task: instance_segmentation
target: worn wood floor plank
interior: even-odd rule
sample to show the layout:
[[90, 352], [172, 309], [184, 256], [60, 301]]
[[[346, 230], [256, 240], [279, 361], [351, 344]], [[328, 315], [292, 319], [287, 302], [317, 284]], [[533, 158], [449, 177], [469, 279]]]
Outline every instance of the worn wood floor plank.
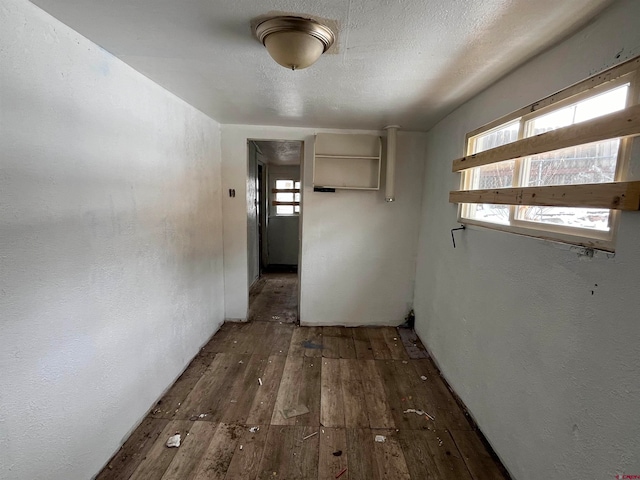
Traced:
[[298, 327], [293, 331], [289, 354], [290, 356], [322, 357], [323, 340], [322, 331], [322, 327]]
[[249, 340], [247, 337], [251, 329], [251, 324], [247, 323], [224, 324], [233, 326], [232, 327], [219, 348], [221, 353], [231, 353], [236, 354], [244, 352], [246, 349], [246, 345]]
[[273, 324], [273, 335], [270, 340], [271, 342], [271, 346], [270, 355], [287, 355], [291, 344], [292, 337], [295, 327], [293, 324]]
[[157, 402], [156, 406], [149, 415], [154, 418], [164, 418], [169, 419], [173, 418], [178, 409], [198, 382], [203, 376], [212, 361], [213, 357], [198, 355], [194, 359], [165, 395]]
[[200, 356], [209, 356], [210, 358], [214, 357], [216, 353], [221, 353], [226, 351], [227, 342], [230, 335], [232, 335], [234, 331], [234, 324], [224, 323], [208, 343], [203, 347], [199, 353]]
[[306, 339], [307, 334], [306, 332], [306, 328], [302, 327], [294, 327], [292, 334], [290, 343], [288, 351], [288, 355], [293, 356], [304, 356], [305, 353], [305, 349], [302, 344]]
[[[438, 479], [483, 480], [508, 477], [485, 449], [430, 359], [408, 360], [396, 351], [393, 328], [325, 329], [334, 335], [322, 335], [323, 328], [296, 327], [264, 322], [256, 327], [249, 324], [225, 324], [221, 329], [221, 341], [214, 339], [206, 346], [158, 405], [155, 416], [168, 418], [147, 418], [98, 476], [98, 480], [211, 478], [228, 480], [332, 478], [346, 467], [342, 479], [388, 480], [412, 478], [421, 480]], [[319, 358], [323, 350], [302, 345], [306, 340], [320, 346], [326, 340], [327, 347], [338, 352], [335, 358]], [[284, 408], [305, 405], [310, 413], [287, 419], [281, 415]], [[180, 449], [166, 448], [166, 440], [177, 431], [183, 435]], [[434, 422], [405, 409], [422, 409], [436, 418]], [[381, 433], [388, 437], [384, 444], [375, 444], [374, 436]], [[251, 433], [245, 424], [261, 426], [259, 432]], [[337, 450], [344, 451], [341, 457], [331, 455]], [[303, 440], [305, 436], [316, 431], [316, 435]]]
[[317, 480], [318, 472], [319, 438], [318, 434], [304, 440], [302, 439], [317, 430], [317, 427], [292, 426], [270, 426], [265, 447], [257, 478], [261, 480], [285, 479], [290, 480]]
[[231, 399], [229, 395], [234, 383], [242, 376], [247, 366], [250, 357], [246, 355], [239, 355], [227, 353], [216, 354], [208, 371], [200, 380], [182, 404], [175, 415], [176, 419], [186, 419], [197, 417], [202, 414], [207, 421], [219, 422], [225, 411], [229, 407]]
[[267, 380], [263, 378], [268, 365], [269, 356], [252, 355], [248, 357], [247, 364], [242, 375], [238, 375], [227, 396], [229, 404], [225, 408], [221, 409], [223, 413], [221, 414], [220, 419], [221, 423], [234, 424], [245, 423], [250, 413], [253, 403], [258, 391], [264, 387]]
[[257, 477], [267, 438], [269, 429], [269, 425], [260, 425], [258, 432], [245, 431], [239, 441], [226, 474], [225, 480], [253, 480]]
[[159, 441], [161, 435], [169, 423], [169, 420], [163, 419], [156, 419], [147, 417], [142, 422], [126, 441], [122, 447], [114, 456], [96, 478], [96, 480], [107, 480], [128, 479], [137, 468], [157, 441]]
[[366, 328], [353, 328], [351, 329], [354, 345], [354, 349], [356, 354], [356, 358], [361, 359], [374, 359], [373, 352], [369, 338]]
[[150, 450], [130, 477], [131, 480], [139, 480], [160, 479], [164, 474], [177, 453], [179, 448], [168, 448], [166, 445], [167, 440], [174, 434], [179, 433], [183, 441], [194, 423], [187, 420], [172, 420], [165, 427]]
[[367, 328], [366, 330], [368, 334], [371, 347], [374, 359], [393, 359], [392, 353], [386, 341], [384, 333], [381, 327], [375, 328]]
[[[335, 478], [345, 467], [348, 467], [348, 453], [346, 435], [346, 430], [342, 428], [325, 428], [321, 428], [319, 446], [318, 480], [326, 480]], [[342, 480], [349, 480], [350, 477], [348, 469], [340, 478]]]
[[246, 428], [242, 426], [220, 423], [205, 452], [193, 478], [196, 480], [223, 480], [225, 477], [233, 456]]
[[[288, 356], [284, 369], [271, 422], [272, 425], [301, 425], [318, 426], [320, 414], [321, 382], [321, 359]], [[286, 419], [283, 414], [283, 410], [302, 404], [309, 409], [309, 413]]]
[[366, 396], [362, 380], [361, 361], [353, 359], [340, 359], [340, 371], [344, 410], [344, 423], [346, 427], [357, 428], [366, 428], [370, 426], [370, 422], [366, 405]]
[[271, 425], [295, 425], [295, 419], [292, 418], [288, 419], [283, 416], [283, 410], [289, 408], [298, 404], [299, 390], [298, 390], [303, 378], [303, 366], [305, 361], [305, 357], [299, 357], [287, 356], [272, 416]]
[[347, 443], [347, 451], [349, 480], [377, 480], [379, 479], [374, 450], [374, 435], [370, 429], [346, 429]]
[[339, 339], [338, 345], [340, 358], [345, 359], [356, 359], [356, 354], [354, 342], [352, 337], [338, 337]]
[[340, 338], [323, 335], [323, 343], [322, 356], [325, 358], [336, 359], [340, 358]]
[[365, 403], [371, 428], [395, 428], [396, 426], [391, 408], [382, 379], [375, 360], [367, 360], [363, 361], [359, 361], [362, 375], [361, 376], [365, 398]]
[[162, 480], [189, 480], [193, 479], [207, 449], [217, 429], [217, 424], [211, 422], [201, 421], [195, 421], [188, 433], [182, 440], [181, 446], [177, 450], [177, 452], [162, 478]]
[[351, 329], [347, 327], [341, 326], [326, 326], [322, 328], [323, 337], [324, 336], [343, 337], [348, 338], [352, 338]]
[[411, 359], [420, 359], [429, 358], [428, 352], [413, 329], [405, 328], [398, 328], [398, 333], [407, 353]]
[[343, 336], [341, 337], [329, 336], [323, 335], [323, 343], [324, 347], [322, 351], [323, 358], [337, 358], [356, 359], [356, 353], [354, 343], [352, 338]]
[[471, 480], [471, 475], [466, 465], [462, 456], [448, 431], [444, 429], [440, 429], [432, 431], [413, 432], [417, 435], [423, 435], [425, 438], [432, 455], [435, 464], [442, 478], [454, 478], [462, 480]]
[[[305, 327], [304, 329], [307, 333], [305, 337], [305, 340], [310, 343], [316, 345], [323, 345], [323, 341], [324, 337], [322, 333], [322, 327]], [[314, 348], [304, 348], [304, 354], [306, 357], [317, 358], [322, 357], [322, 349]]]
[[444, 422], [444, 426], [450, 429], [463, 430], [472, 430], [472, 427], [467, 418], [465, 413], [457, 403], [453, 395], [449, 390], [430, 359], [414, 360], [410, 362], [418, 376], [424, 375], [428, 377], [426, 383], [428, 390], [425, 395], [428, 397], [428, 402], [435, 407], [440, 425]]
[[256, 391], [247, 419], [245, 423], [257, 425], [268, 425], [271, 421], [274, 412], [274, 408], [287, 356], [273, 355], [268, 358], [262, 379], [264, 384]]
[[376, 361], [376, 366], [380, 374], [396, 427], [400, 429], [426, 429], [433, 428], [433, 421], [429, 420], [425, 416], [421, 416], [414, 413], [403, 413], [408, 409], [424, 410], [438, 420], [438, 415], [434, 415], [432, 406], [426, 403], [427, 396], [418, 389], [412, 377], [416, 374], [409, 365], [397, 360], [386, 360], [384, 361]]
[[483, 444], [475, 432], [467, 430], [449, 430], [450, 433], [471, 474], [473, 480], [489, 480], [508, 479], [501, 467], [485, 448]]
[[409, 358], [403, 343], [396, 328], [392, 327], [382, 327], [381, 329], [383, 337], [386, 343], [392, 359], [408, 360]]
[[300, 386], [300, 390], [298, 398], [299, 402], [307, 406], [309, 413], [295, 418], [295, 425], [305, 425], [314, 427], [318, 427], [320, 423], [321, 391], [321, 375], [322, 359], [318, 358], [306, 358], [303, 367], [303, 380]]
[[341, 371], [340, 359], [325, 358], [322, 360], [321, 383], [321, 400], [320, 423], [326, 427], [345, 427], [345, 412], [344, 408]]
[[403, 451], [410, 474], [412, 479], [437, 480], [447, 480], [441, 476], [432, 454], [427, 437], [430, 435], [437, 435], [433, 432], [429, 431], [401, 430], [398, 435], [399, 440]]
[[383, 431], [378, 430], [371, 433], [370, 437], [374, 439], [376, 435], [384, 435], [387, 439], [383, 442], [373, 442], [375, 456], [379, 479], [390, 480], [409, 480], [411, 479], [404, 455], [395, 431], [391, 430]]

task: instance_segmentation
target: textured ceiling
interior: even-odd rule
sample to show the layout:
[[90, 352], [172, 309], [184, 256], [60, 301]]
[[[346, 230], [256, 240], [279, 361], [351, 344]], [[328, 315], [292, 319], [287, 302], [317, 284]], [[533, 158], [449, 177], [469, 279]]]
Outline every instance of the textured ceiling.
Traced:
[[262, 157], [260, 158], [266, 163], [274, 165], [299, 165], [300, 163], [302, 151], [302, 142], [298, 141], [253, 141]]
[[[378, 129], [388, 124], [400, 124], [404, 130], [427, 130], [445, 115], [527, 59], [574, 31], [603, 9], [611, 0], [235, 0], [33, 0], [34, 3], [186, 101], [222, 123], [347, 128]], [[338, 28], [336, 46], [309, 69], [293, 72], [277, 65], [253, 36], [250, 27], [251, 19], [272, 12], [303, 14], [328, 19]]]

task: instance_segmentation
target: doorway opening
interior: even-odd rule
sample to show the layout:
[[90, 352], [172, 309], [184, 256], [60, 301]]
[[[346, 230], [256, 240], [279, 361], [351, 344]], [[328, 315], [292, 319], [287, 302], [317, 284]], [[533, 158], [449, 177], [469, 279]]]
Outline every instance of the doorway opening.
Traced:
[[301, 217], [303, 213], [301, 174], [303, 147], [303, 141], [267, 140], [248, 140], [248, 176], [247, 180], [249, 304], [248, 321], [261, 321], [291, 323], [299, 323], [299, 272], [301, 237]]

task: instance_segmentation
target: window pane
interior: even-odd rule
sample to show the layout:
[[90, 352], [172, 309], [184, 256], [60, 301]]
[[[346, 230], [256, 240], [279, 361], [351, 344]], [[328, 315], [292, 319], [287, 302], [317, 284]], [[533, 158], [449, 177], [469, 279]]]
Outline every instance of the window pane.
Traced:
[[[615, 173], [620, 143], [619, 138], [560, 150], [524, 158], [521, 184], [525, 186], [540, 186], [611, 182], [615, 180]], [[527, 135], [535, 135], [584, 121], [623, 109], [626, 103], [628, 85], [624, 85], [598, 95], [532, 120], [527, 125]], [[610, 210], [604, 209], [592, 209], [560, 207], [519, 206], [516, 211], [516, 219], [540, 223], [608, 231]]]
[[516, 141], [518, 139], [519, 119], [513, 121], [482, 134], [472, 139], [472, 151], [469, 153], [477, 153]]
[[292, 193], [276, 193], [276, 201], [285, 202], [290, 202], [294, 201], [294, 194]]
[[584, 121], [624, 109], [626, 104], [627, 93], [629, 85], [627, 84], [608, 91], [603, 93], [541, 116], [527, 122], [526, 135], [528, 137]]
[[[467, 175], [471, 175], [470, 189], [480, 189], [507, 188], [513, 186], [513, 180], [515, 161], [510, 160], [472, 169]], [[478, 136], [471, 140], [471, 153], [477, 153], [518, 140], [519, 120], [518, 119]], [[468, 204], [463, 212], [464, 217], [494, 223], [509, 224], [509, 207], [504, 205], [480, 204]]]
[[297, 213], [301, 212], [300, 211], [300, 206], [295, 206], [294, 208], [294, 212]]
[[606, 209], [593, 209], [562, 207], [530, 206], [519, 206], [516, 213], [518, 219], [539, 223], [565, 226], [598, 230], [603, 231], [609, 231], [609, 221], [610, 211]]
[[292, 189], [294, 188], [294, 184], [293, 180], [276, 180], [276, 189]]
[[292, 206], [277, 206], [276, 209], [276, 214], [279, 215], [290, 215], [294, 213], [294, 207]]
[[300, 189], [300, 182], [295, 182], [295, 184], [294, 188], [296, 189]]
[[[515, 164], [515, 160], [511, 160], [474, 168], [471, 174], [472, 178], [471, 189], [483, 189], [508, 188], [513, 185], [513, 176]], [[509, 224], [509, 208], [505, 205], [481, 204], [468, 204], [467, 211], [465, 217], [494, 223]]]
[[296, 202], [300, 202], [300, 193], [295, 193], [294, 196], [294, 201]]
[[605, 141], [573, 147], [525, 158], [523, 171], [524, 175], [523, 186], [539, 186], [613, 182], [615, 178], [615, 173], [620, 143], [619, 139]]

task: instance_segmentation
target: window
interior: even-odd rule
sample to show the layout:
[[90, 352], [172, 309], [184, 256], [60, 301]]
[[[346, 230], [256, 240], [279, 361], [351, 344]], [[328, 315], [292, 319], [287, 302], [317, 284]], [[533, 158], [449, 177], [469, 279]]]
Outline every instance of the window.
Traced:
[[[607, 183], [621, 180], [625, 151], [625, 139], [614, 138], [584, 145], [578, 145], [536, 155], [493, 163], [464, 170], [462, 181], [462, 190], [474, 190]], [[460, 221], [535, 236], [610, 249], [613, 241], [618, 213], [609, 209], [593, 208], [462, 203], [460, 207]], [[560, 100], [550, 102], [542, 108], [521, 110], [519, 115], [474, 132], [467, 137], [467, 155], [471, 155], [567, 126], [572, 125], [625, 109], [631, 102], [631, 73], [595, 87], [588, 85], [580, 92], [572, 92]]]
[[275, 187], [272, 191], [274, 198], [272, 203], [276, 208], [276, 215], [296, 215], [300, 213], [300, 182], [290, 179], [279, 179], [275, 181]]

